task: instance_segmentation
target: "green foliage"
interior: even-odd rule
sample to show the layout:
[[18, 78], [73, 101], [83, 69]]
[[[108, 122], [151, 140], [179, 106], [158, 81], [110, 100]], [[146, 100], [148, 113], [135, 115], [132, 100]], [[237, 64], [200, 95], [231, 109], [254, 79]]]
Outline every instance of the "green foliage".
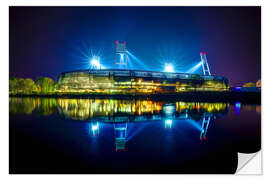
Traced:
[[12, 114], [30, 114], [35, 110], [37, 114], [44, 115], [49, 115], [53, 113], [57, 110], [57, 103], [56, 99], [44, 98], [22, 98], [12, 97], [10, 98], [9, 99], [9, 113]]
[[23, 83], [24, 83], [23, 86], [23, 90], [24, 94], [30, 94], [34, 91], [35, 87], [35, 83], [32, 79], [28, 78], [26, 79], [25, 79]]
[[32, 79], [28, 78], [25, 79], [21, 78], [17, 78], [13, 77], [9, 79], [9, 93], [13, 95], [18, 94], [27, 94], [25, 95], [34, 94], [40, 94], [38, 93], [44, 94], [53, 93], [56, 88], [56, 84], [53, 80], [53, 79], [46, 77], [41, 77], [37, 78], [36, 84]]
[[19, 93], [23, 93], [24, 83], [24, 79], [22, 78], [18, 78], [17, 81], [17, 89]]
[[34, 102], [35, 99], [29, 98], [9, 98], [9, 113], [12, 114], [31, 114], [33, 110], [34, 110], [37, 103]]
[[16, 94], [18, 89], [17, 86], [17, 82], [18, 84], [17, 80], [18, 82], [17, 78], [10, 78], [9, 81], [9, 92], [12, 94]]
[[35, 84], [33, 80], [29, 78], [25, 79], [21, 78], [10, 78], [9, 81], [9, 92], [12, 94], [31, 94], [33, 91], [35, 87]]
[[162, 84], [165, 86], [166, 86], [167, 82], [167, 80], [164, 80]]
[[55, 84], [53, 80], [53, 79], [46, 77], [38, 77], [36, 81], [36, 86], [37, 84], [40, 93], [43, 94], [52, 93], [55, 89]]
[[42, 99], [37, 99], [39, 100], [39, 104], [37, 108], [36, 113], [41, 115], [45, 115], [45, 116], [53, 114], [57, 109], [57, 103], [56, 99], [44, 98], [40, 98]]

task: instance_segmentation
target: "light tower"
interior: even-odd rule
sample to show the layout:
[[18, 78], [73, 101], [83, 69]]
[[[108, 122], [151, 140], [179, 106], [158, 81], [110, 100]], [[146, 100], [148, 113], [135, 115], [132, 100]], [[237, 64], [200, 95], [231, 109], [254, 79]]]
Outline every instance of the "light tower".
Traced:
[[165, 120], [165, 128], [170, 128], [172, 127], [172, 123], [173, 121], [171, 120], [175, 118], [175, 114], [176, 108], [174, 105], [166, 104], [168, 105], [163, 106], [162, 110], [163, 112], [163, 117]]
[[204, 75], [211, 75], [209, 67], [206, 56], [206, 55], [205, 51], [204, 53], [202, 52], [200, 53], [201, 61], [201, 62], [203, 70]]
[[200, 140], [206, 140], [206, 136], [209, 124], [211, 119], [215, 119], [216, 117], [210, 114], [204, 114], [203, 119], [201, 130], [200, 136]]
[[128, 57], [126, 47], [126, 43], [125, 41], [121, 43], [118, 41], [114, 42], [116, 43], [115, 60], [114, 63], [114, 67], [118, 69], [126, 69], [128, 68], [128, 64], [127, 63]]
[[115, 142], [115, 150], [116, 152], [121, 150], [124, 151], [126, 150], [126, 145], [127, 129], [127, 123], [116, 123], [118, 124], [114, 124], [114, 128]]

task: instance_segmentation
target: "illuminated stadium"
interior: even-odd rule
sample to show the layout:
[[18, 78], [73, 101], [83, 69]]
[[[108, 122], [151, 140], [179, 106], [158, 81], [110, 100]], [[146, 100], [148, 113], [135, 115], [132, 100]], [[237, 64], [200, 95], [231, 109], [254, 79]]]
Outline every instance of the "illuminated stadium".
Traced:
[[219, 76], [209, 76], [194, 74], [175, 73], [143, 71], [131, 70], [121, 70], [108, 69], [104, 70], [87, 70], [68, 72], [62, 73], [59, 78], [58, 83], [58, 92], [76, 92], [99, 93], [121, 94], [122, 93], [139, 93], [137, 94], [146, 93], [169, 93], [191, 91], [224, 91], [228, 90], [228, 81], [226, 78]]
[[156, 94], [177, 93], [195, 91], [227, 91], [229, 88], [229, 83], [227, 78], [211, 75], [205, 53], [200, 53], [201, 61], [198, 65], [202, 67], [204, 75], [188, 73], [177, 73], [173, 71], [173, 67], [171, 64], [167, 64], [165, 68], [165, 72], [137, 70], [131, 70], [127, 68], [128, 51], [126, 49], [126, 42], [120, 43], [116, 41], [115, 61], [114, 62], [115, 68], [111, 69], [102, 69], [98, 57], [94, 57], [91, 62], [91, 68], [86, 70], [81, 70], [62, 73], [59, 77], [57, 91], [60, 93], [76, 93], [99, 94], [130, 94], [134, 95], [149, 94]]

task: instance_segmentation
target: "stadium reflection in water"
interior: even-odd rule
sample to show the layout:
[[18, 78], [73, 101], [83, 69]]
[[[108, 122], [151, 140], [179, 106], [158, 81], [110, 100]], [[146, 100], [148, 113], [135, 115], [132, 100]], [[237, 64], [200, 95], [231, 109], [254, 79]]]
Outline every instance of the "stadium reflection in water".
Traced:
[[9, 98], [10, 156], [10, 168], [12, 172], [23, 173], [37, 172], [44, 173], [148, 173], [235, 173], [237, 166], [237, 153], [255, 153], [261, 149], [261, 106], [236, 102], [231, 104], [225, 103], [169, 101], [158, 101], [147, 99], [91, 99], [39, 98]]
[[[212, 120], [225, 115], [228, 111], [229, 104], [225, 103], [213, 103], [191, 102], [176, 102], [172, 103], [148, 100], [124, 100], [102, 99], [64, 99], [42, 98], [10, 98], [10, 113], [21, 113], [30, 114], [34, 111], [39, 114], [46, 115], [50, 115], [57, 111], [64, 119], [68, 119], [87, 122], [89, 135], [94, 137], [99, 136], [102, 131], [101, 129], [102, 125], [109, 123], [113, 124], [114, 132], [115, 151], [126, 151], [126, 145], [127, 141], [134, 137], [141, 130], [136, 130], [136, 133], [128, 131], [130, 124], [138, 122], [164, 121], [164, 128], [173, 129], [173, 122], [184, 120], [193, 127], [198, 130], [198, 137], [201, 141], [205, 141], [207, 136], [207, 131]], [[237, 109], [236, 113], [239, 113], [239, 109]], [[141, 124], [143, 130], [144, 124]]]

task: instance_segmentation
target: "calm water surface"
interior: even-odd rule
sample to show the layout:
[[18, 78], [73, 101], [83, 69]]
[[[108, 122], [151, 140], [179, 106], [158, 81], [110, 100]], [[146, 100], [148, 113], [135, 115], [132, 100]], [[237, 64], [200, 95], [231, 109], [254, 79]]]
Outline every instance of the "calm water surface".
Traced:
[[244, 104], [237, 102], [235, 104], [221, 103], [183, 102], [172, 102], [145, 100], [84, 99], [21, 98], [9, 98], [10, 156], [10, 173], [17, 173], [235, 173], [237, 166], [237, 153], [253, 153], [259, 151], [261, 147], [261, 106]]

